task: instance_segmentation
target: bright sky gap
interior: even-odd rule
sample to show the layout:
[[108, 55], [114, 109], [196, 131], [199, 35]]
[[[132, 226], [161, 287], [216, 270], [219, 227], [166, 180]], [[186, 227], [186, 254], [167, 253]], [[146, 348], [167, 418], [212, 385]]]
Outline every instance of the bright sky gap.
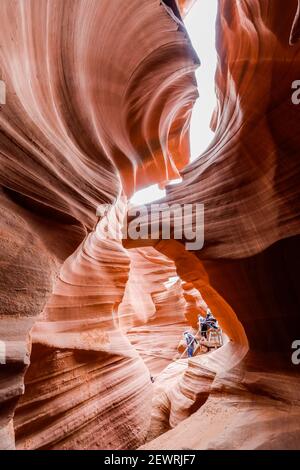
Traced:
[[[200, 97], [195, 104], [192, 115], [190, 132], [191, 152], [191, 162], [200, 156], [206, 149], [210, 143], [213, 137], [213, 133], [210, 128], [210, 121], [216, 104], [215, 85], [214, 80], [217, 61], [217, 55], [215, 47], [215, 25], [217, 10], [217, 0], [198, 0], [187, 15], [184, 22], [194, 47], [201, 61], [201, 65], [197, 70], [196, 75]], [[164, 197], [166, 191], [160, 189], [157, 184], [148, 187], [136, 192], [131, 199], [131, 202], [138, 205], [143, 204], [150, 203]]]

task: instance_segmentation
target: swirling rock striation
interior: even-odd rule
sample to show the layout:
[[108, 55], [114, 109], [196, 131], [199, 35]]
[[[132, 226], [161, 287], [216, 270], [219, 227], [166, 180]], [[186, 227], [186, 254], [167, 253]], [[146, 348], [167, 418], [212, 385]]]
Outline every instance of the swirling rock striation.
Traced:
[[[291, 360], [291, 346], [299, 327], [299, 294], [297, 289], [299, 241], [299, 187], [300, 107], [292, 103], [292, 83], [299, 78], [300, 63], [299, 28], [299, 1], [291, 0], [282, 8], [282, 0], [220, 0], [216, 27], [219, 62], [216, 77], [218, 104], [211, 123], [216, 135], [206, 152], [189, 166], [189, 120], [197, 93], [194, 71], [199, 64], [181, 19], [193, 1], [149, 0], [2, 0], [0, 7], [2, 26], [0, 32], [0, 79], [6, 83], [7, 101], [0, 111], [1, 298], [1, 335], [6, 347], [6, 364], [1, 364], [1, 448], [14, 448], [16, 442], [19, 449], [132, 448], [143, 444], [149, 428], [148, 440], [165, 433], [146, 445], [152, 448], [194, 447], [203, 449], [254, 448], [300, 448], [298, 370]], [[144, 248], [129, 255], [105, 216], [97, 222], [96, 207], [103, 203], [114, 203], [118, 229], [122, 223], [121, 193], [129, 196], [138, 188], [154, 183], [164, 183], [181, 175], [183, 183], [168, 188], [165, 202], [205, 204], [205, 246], [200, 252], [186, 252], [183, 241], [159, 240], [149, 241], [162, 255], [145, 256]], [[150, 370], [160, 372], [163, 365], [161, 352], [167, 340], [175, 350], [175, 336], [188, 321], [194, 325], [193, 288], [213, 310], [230, 341], [216, 353], [169, 366], [161, 374], [154, 389], [152, 420], [150, 425], [152, 391], [149, 372], [142, 360], [149, 345], [146, 329], [152, 339], [161, 327], [161, 338], [155, 337], [159, 357], [148, 362]], [[186, 299], [179, 284], [168, 290], [158, 286], [173, 271], [187, 284]], [[145, 274], [142, 287], [146, 294], [135, 303], [137, 272], [151, 266], [155, 276]], [[136, 248], [145, 242], [126, 241], [126, 246]]]
[[184, 331], [189, 325], [187, 318], [187, 304], [181, 284], [181, 280], [177, 276], [175, 265], [171, 260], [150, 247], [148, 248], [128, 250], [131, 261], [130, 274], [123, 299], [118, 311], [120, 322], [129, 339], [144, 360], [153, 377], [163, 370], [168, 364], [178, 356], [178, 345]]
[[[253, 0], [238, 2], [223, 0], [219, 2], [217, 22], [217, 47], [219, 59], [216, 77], [218, 104], [212, 123], [216, 136], [205, 153], [182, 172], [183, 182], [168, 189], [167, 202], [185, 203], [200, 202], [205, 204], [205, 244], [203, 250], [191, 256], [190, 269], [183, 267], [179, 244], [160, 242], [153, 245], [174, 260], [181, 277], [194, 284], [200, 291], [208, 305], [214, 304], [213, 310], [231, 340], [229, 345], [219, 351], [217, 357], [192, 359], [183, 373], [179, 370], [177, 381], [174, 385], [174, 372], [170, 370], [170, 386], [164, 384], [162, 402], [168, 404], [160, 421], [176, 428], [148, 444], [148, 448], [175, 448], [179, 445], [202, 449], [255, 448], [259, 449], [276, 448], [286, 449], [299, 448], [300, 442], [299, 417], [299, 370], [292, 360], [292, 344], [299, 329], [299, 295], [296, 286], [300, 228], [299, 221], [299, 116], [300, 108], [292, 103], [292, 83], [297, 79], [300, 68], [300, 52], [298, 38], [299, 15], [296, 0], [291, 2], [283, 11], [281, 2]], [[203, 364], [212, 374], [209, 385], [204, 378]], [[240, 321], [240, 335], [235, 334], [239, 328], [232, 311]], [[198, 369], [200, 378], [196, 378], [192, 371]], [[193, 412], [190, 418], [177, 424]]]
[[[29, 332], [40, 313], [44, 311], [33, 331], [32, 363], [26, 379], [26, 393], [19, 405], [15, 421], [18, 448], [133, 447], [141, 443], [147, 427], [147, 399], [143, 390], [149, 378], [146, 369], [126, 338], [113, 324], [115, 310], [122, 299], [128, 273], [129, 259], [119, 244], [101, 244], [92, 230], [97, 222], [96, 211], [99, 204], [115, 202], [123, 191], [129, 196], [137, 188], [155, 181], [163, 182], [178, 176], [178, 168], [183, 168], [189, 159], [188, 129], [192, 105], [198, 94], [193, 72], [199, 63], [180, 18], [157, 0], [102, 0], [2, 0], [0, 7], [2, 25], [0, 33], [0, 78], [6, 85], [6, 104], [0, 109], [0, 170], [1, 204], [1, 269], [0, 290], [4, 299], [1, 310], [1, 338], [7, 346], [7, 363], [1, 366], [1, 448], [14, 448], [13, 415], [18, 396], [24, 392], [23, 376], [28, 365], [31, 346]], [[105, 429], [110, 426], [110, 407], [117, 402], [118, 429], [113, 438]], [[121, 406], [134, 383], [141, 396], [129, 403], [125, 415]], [[114, 379], [97, 378], [104, 367], [115, 371]], [[115, 379], [115, 397], [104, 399]], [[143, 429], [136, 417], [142, 406]], [[54, 289], [53, 295], [44, 309], [49, 294]], [[94, 398], [103, 392], [103, 401]], [[110, 353], [105, 349], [114, 344]], [[44, 373], [46, 364], [50, 375]], [[86, 386], [90, 377], [92, 387]], [[117, 266], [109, 268], [109, 261]], [[120, 279], [113, 271], [120, 271]], [[102, 420], [106, 425], [100, 430]]]

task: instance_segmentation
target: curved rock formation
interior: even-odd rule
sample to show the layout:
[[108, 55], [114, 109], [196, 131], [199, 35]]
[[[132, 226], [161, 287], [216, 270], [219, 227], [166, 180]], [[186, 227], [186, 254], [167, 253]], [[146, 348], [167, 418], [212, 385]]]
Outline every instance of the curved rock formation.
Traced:
[[[297, 40], [298, 16], [294, 19], [298, 3], [293, 1], [283, 13], [280, 2], [264, 2], [257, 0], [234, 2], [224, 0], [219, 2], [217, 25], [217, 44], [219, 63], [216, 77], [218, 105], [213, 122], [215, 138], [208, 150], [182, 173], [183, 183], [169, 188], [166, 201], [174, 203], [200, 202], [205, 204], [205, 246], [197, 255], [202, 261], [202, 269], [187, 278], [199, 287], [206, 302], [211, 306], [211, 291], [204, 286], [212, 286], [235, 311], [246, 334], [232, 338], [233, 326], [224, 304], [215, 305], [214, 311], [233, 342], [229, 344], [231, 355], [224, 354], [227, 348], [217, 353], [218, 361], [205, 359], [193, 360], [176, 386], [163, 390], [168, 396], [169, 406], [162, 421], [177, 424], [186, 415], [186, 396], [192, 399], [189, 405], [191, 413], [198, 398], [206, 394], [207, 402], [186, 422], [156, 441], [152, 441], [148, 448], [176, 448], [178, 444], [195, 448], [299, 448], [299, 394], [297, 390], [299, 371], [291, 359], [293, 342], [299, 329], [299, 297], [296, 285], [300, 230], [299, 219], [299, 109], [291, 100], [291, 87], [299, 72], [300, 50]], [[204, 377], [203, 360], [209, 371], [215, 372], [219, 360], [216, 378], [210, 386], [198, 379], [189, 384], [189, 394], [182, 388], [187, 376], [191, 376], [194, 368]], [[178, 255], [178, 245], [163, 247], [160, 242], [153, 245], [173, 259], [182, 261]], [[292, 28], [294, 47], [288, 45]], [[251, 423], [255, 424], [255, 437], [252, 438]], [[196, 433], [200, 422], [203, 431]], [[173, 408], [177, 417], [172, 417]]]
[[[180, 17], [193, 5], [193, 0], [6, 0], [1, 0], [0, 78], [6, 84], [6, 104], [0, 108], [0, 242], [1, 342], [1, 379], [0, 448], [15, 448], [24, 449], [136, 448], [151, 438], [148, 448], [300, 448], [299, 368], [291, 362], [291, 346], [299, 329], [298, 262], [300, 228], [299, 223], [299, 107], [292, 103], [292, 82], [300, 79], [299, 2], [292, 0], [282, 7], [282, 0], [220, 0], [216, 28], [219, 60], [216, 78], [218, 105], [211, 123], [216, 135], [208, 150], [189, 166], [189, 122], [197, 91], [194, 72], [199, 63]], [[193, 253], [185, 250], [185, 240], [149, 240], [145, 249], [145, 240], [126, 240], [122, 246], [119, 233], [124, 217], [120, 196], [152, 183], [164, 184], [180, 175], [183, 183], [167, 188], [166, 203], [202, 203], [205, 207], [205, 242], [203, 250]], [[221, 349], [209, 355], [170, 365], [162, 371], [172, 356], [162, 357], [167, 341], [173, 358], [178, 337], [187, 323], [195, 327], [196, 313], [203, 300], [213, 310], [230, 341]], [[113, 203], [113, 217], [96, 217], [96, 208], [102, 203]], [[163, 283], [176, 273], [184, 283], [185, 293], [179, 282], [169, 289]], [[150, 374], [142, 359], [157, 377], [153, 401]], [[146, 360], [150, 340], [154, 347]]]
[[151, 393], [149, 373], [139, 356], [119, 329], [114, 319], [114, 311], [122, 298], [129, 271], [129, 257], [115, 233], [111, 233], [107, 217], [103, 217], [94, 230], [64, 263], [50, 299], [42, 315], [33, 327], [32, 336], [33, 346], [30, 365], [25, 382], [25, 393], [18, 405], [14, 420], [17, 449], [66, 449], [83, 448], [87, 449], [108, 448], [114, 449], [135, 447], [144, 440], [150, 415]]
[[31, 229], [30, 225], [16, 205], [9, 201], [0, 193], [1, 233], [0, 244], [1, 255], [0, 262], [0, 293], [1, 297], [0, 308], [0, 387], [0, 442], [1, 448], [14, 448], [13, 414], [19, 395], [24, 392], [23, 377], [30, 360], [30, 344], [29, 333], [51, 290], [54, 279], [53, 273], [55, 266], [53, 261], [44, 248], [38, 237]]
[[[45, 0], [13, 1], [3, 0], [0, 7], [3, 27], [0, 32], [0, 73], [7, 90], [6, 103], [0, 111], [1, 140], [0, 184], [3, 189], [2, 208], [9, 204], [12, 208], [14, 221], [1, 224], [1, 243], [8, 258], [3, 261], [4, 277], [1, 281], [1, 291], [12, 296], [15, 291], [17, 306], [4, 304], [2, 322], [5, 333], [2, 337], [8, 349], [7, 364], [2, 366], [4, 393], [1, 399], [3, 403], [3, 435], [1, 447], [13, 447], [12, 415], [18, 395], [24, 391], [23, 380], [24, 368], [28, 365], [29, 331], [34, 322], [16, 316], [19, 308], [31, 319], [43, 310], [47, 292], [52, 290], [53, 280], [64, 260], [79, 247], [60, 272], [83, 269], [83, 247], [95, 240], [93, 234], [80, 246], [82, 240], [95, 224], [97, 206], [104, 202], [113, 202], [123, 189], [129, 195], [139, 186], [152, 181], [165, 181], [179, 174], [177, 168], [182, 168], [188, 162], [188, 124], [192, 105], [197, 95], [193, 71], [198, 61], [180, 19], [157, 0], [105, 1], [91, 0]], [[28, 447], [53, 446], [67, 438], [69, 432], [58, 427], [53, 435], [43, 430], [54, 417], [37, 416], [39, 404], [34, 397], [35, 385], [19, 407], [17, 430], [19, 445]], [[47, 326], [43, 320], [34, 332], [35, 344], [48, 348], [84, 348], [75, 325], [66, 333], [54, 334], [47, 327], [61, 328], [52, 321]], [[28, 262], [28, 268], [17, 268], [18, 263], [13, 261], [18, 244], [20, 261], [34, 255], [39, 269], [34, 271], [35, 262]], [[34, 364], [39, 346], [33, 346], [33, 363], [27, 377], [30, 383], [34, 369], [43, 383], [43, 372]], [[52, 356], [49, 349], [41, 351], [45, 361], [50, 361], [54, 369], [62, 353]], [[138, 432], [136, 437], [120, 438], [116, 446], [138, 445]], [[29, 233], [25, 244], [13, 234], [15, 224], [19, 233]], [[33, 399], [35, 412], [30, 417], [25, 410]], [[62, 286], [58, 280], [51, 306]], [[40, 269], [40, 285], [35, 290], [35, 278]], [[18, 352], [11, 352], [10, 342], [18, 344]], [[119, 303], [122, 296], [119, 292], [114, 301]], [[101, 446], [102, 440], [98, 435], [96, 446]], [[74, 366], [73, 352], [68, 362]], [[89, 395], [87, 391], [82, 398], [83, 404]], [[52, 398], [57, 395], [53, 386]], [[41, 426], [40, 432], [36, 432], [36, 426]], [[86, 445], [82, 436], [81, 447]]]
[[178, 344], [184, 330], [191, 323], [187, 321], [187, 303], [185, 299], [180, 279], [173, 281], [173, 285], [168, 285], [169, 279], [178, 276], [173, 262], [152, 248], [134, 249], [128, 251], [131, 261], [129, 278], [123, 299], [118, 311], [120, 322], [129, 339], [144, 360], [153, 378], [178, 356]]

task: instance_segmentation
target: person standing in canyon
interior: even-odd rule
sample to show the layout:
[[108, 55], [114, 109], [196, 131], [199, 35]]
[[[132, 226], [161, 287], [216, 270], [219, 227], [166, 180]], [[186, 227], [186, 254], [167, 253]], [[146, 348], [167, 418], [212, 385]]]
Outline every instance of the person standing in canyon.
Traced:
[[203, 316], [199, 315], [198, 319], [199, 331], [201, 332], [201, 336], [207, 338], [207, 333], [209, 329], [218, 329], [218, 323], [216, 319], [209, 308], [207, 308], [206, 317], [204, 318]]
[[194, 351], [195, 346], [198, 342], [194, 336], [190, 331], [185, 331], [184, 334], [185, 339], [187, 346], [188, 357], [193, 357]]

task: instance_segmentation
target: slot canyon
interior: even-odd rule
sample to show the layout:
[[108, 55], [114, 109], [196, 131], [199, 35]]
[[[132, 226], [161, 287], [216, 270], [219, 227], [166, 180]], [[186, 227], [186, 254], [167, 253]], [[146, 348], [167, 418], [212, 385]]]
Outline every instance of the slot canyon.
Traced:
[[[300, 361], [292, 360], [295, 341], [300, 349], [299, 241], [300, 237], [300, 104], [293, 103], [293, 83], [300, 79], [300, 0], [217, 0], [216, 33], [217, 66], [215, 80], [217, 103], [210, 122], [214, 136], [204, 153], [190, 161], [190, 124], [194, 105], [201, 91], [196, 82], [196, 70], [202, 66], [185, 26], [185, 18], [201, 0], [0, 0], [0, 80], [5, 86], [5, 98], [0, 106], [0, 448], [5, 450], [172, 449], [220, 450], [225, 449], [300, 449]], [[204, 242], [200, 249], [187, 250], [186, 237], [176, 238], [175, 219], [171, 219], [170, 238], [164, 237], [160, 223], [153, 238], [121, 237], [123, 226], [137, 220], [129, 215], [130, 199], [137, 191], [155, 184], [164, 189], [163, 206], [201, 204], [204, 208]], [[209, 306], [224, 333], [224, 345], [207, 353], [186, 357], [181, 337], [186, 330], [197, 329], [198, 313]], [[149, 218], [143, 215], [139, 228], [149, 228]], [[195, 219], [189, 218], [190, 229], [196, 230]], [[109, 208], [100, 216], [98, 206]]]

